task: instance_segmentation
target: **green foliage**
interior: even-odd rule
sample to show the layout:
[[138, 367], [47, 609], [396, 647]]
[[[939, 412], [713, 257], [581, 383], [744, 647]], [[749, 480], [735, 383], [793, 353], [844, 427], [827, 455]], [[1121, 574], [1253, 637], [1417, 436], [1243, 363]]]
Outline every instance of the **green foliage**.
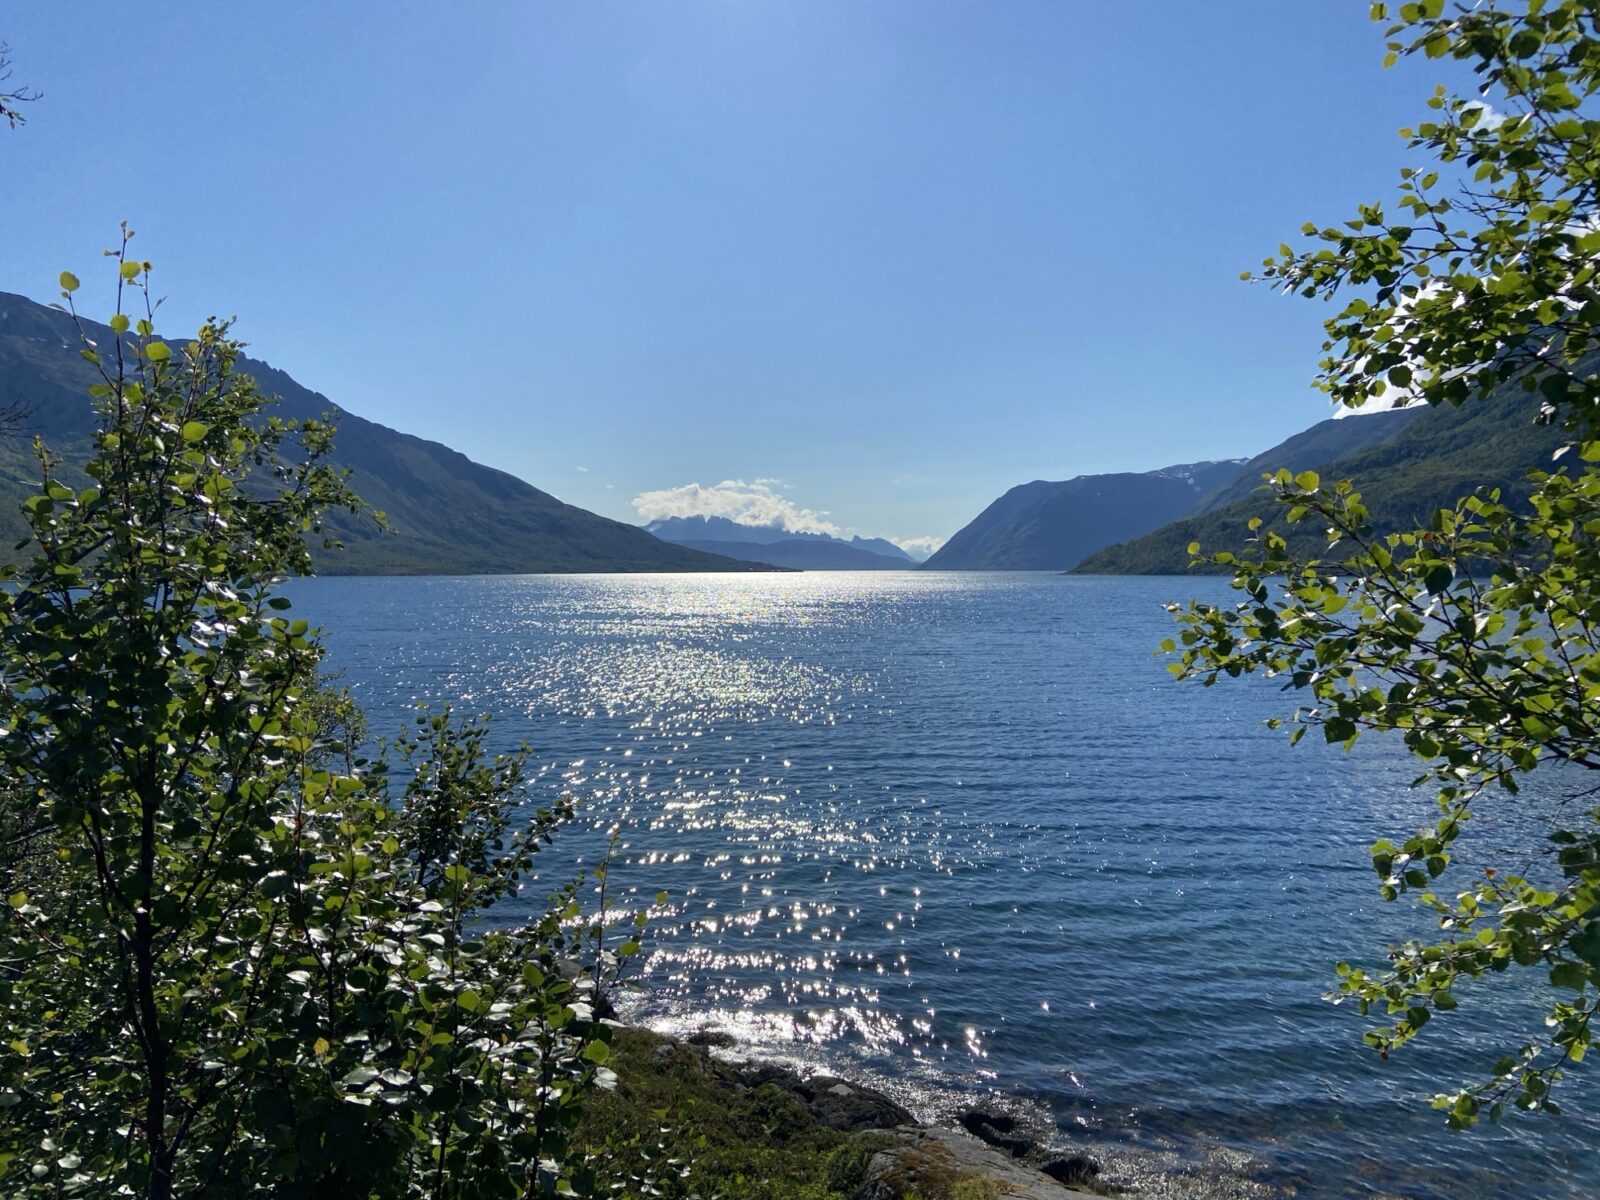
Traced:
[[523, 925], [498, 917], [560, 813], [516, 827], [521, 758], [489, 758], [481, 725], [426, 713], [398, 751], [402, 787], [358, 756], [365, 729], [348, 698], [318, 685], [319, 642], [273, 587], [310, 566], [307, 538], [323, 539], [323, 512], [359, 504], [326, 459], [333, 430], [319, 420], [270, 416], [223, 325], [210, 322], [186, 345], [154, 341], [147, 264], [128, 258], [126, 236], [117, 261], [120, 334], [84, 347], [102, 423], [82, 479], [69, 483], [40, 448], [41, 480], [25, 504], [30, 556], [0, 592], [0, 778], [5, 778], [4, 821], [30, 820], [30, 853], [0, 863], [11, 888], [0, 911], [0, 1016], [10, 1048], [0, 1060], [0, 1191], [9, 1196], [488, 1198], [592, 1192], [596, 1171], [570, 1145], [583, 1100], [606, 1082], [608, 1027], [593, 1014], [595, 979], [572, 965], [587, 941], [572, 885]]
[[342, 673], [319, 671], [312, 687], [302, 696], [301, 703], [310, 724], [312, 741], [311, 760], [317, 764], [340, 760], [349, 772], [355, 771], [362, 750], [369, 738], [369, 728], [365, 713], [348, 690], [337, 683]]
[[[1459, 97], [1439, 87], [1428, 102], [1431, 118], [1401, 133], [1410, 148], [1433, 160], [1427, 166], [1403, 168], [1397, 206], [1364, 205], [1343, 225], [1302, 228], [1317, 247], [1266, 259], [1261, 276], [1303, 296], [1328, 298], [1353, 289], [1356, 293], [1330, 321], [1319, 383], [1337, 402], [1356, 408], [1395, 389], [1432, 405], [1461, 404], [1513, 381], [1573, 428], [1594, 428], [1600, 380], [1577, 367], [1595, 348], [1600, 318], [1595, 266], [1600, 244], [1595, 195], [1600, 123], [1586, 107], [1600, 83], [1595, 10], [1581, 0], [1525, 3], [1449, 12], [1443, 0], [1401, 4], [1389, 32], [1389, 60], [1418, 54], [1467, 62], [1480, 79], [1483, 96]], [[1374, 17], [1389, 20], [1391, 5], [1374, 4]]]
[[[1293, 715], [1291, 741], [1317, 727], [1328, 742], [1350, 746], [1367, 730], [1398, 733], [1438, 792], [1435, 824], [1372, 848], [1382, 898], [1411, 895], [1438, 920], [1439, 937], [1395, 945], [1382, 972], [1342, 963], [1337, 998], [1389, 1016], [1366, 1040], [1385, 1057], [1462, 1002], [1462, 984], [1517, 970], [1538, 972], [1550, 986], [1545, 1030], [1496, 1063], [1486, 1079], [1435, 1098], [1453, 1128], [1501, 1115], [1505, 1104], [1557, 1113], [1550, 1086], [1589, 1050], [1600, 988], [1600, 820], [1588, 771], [1600, 770], [1600, 486], [1594, 343], [1600, 317], [1595, 271], [1600, 124], [1584, 110], [1600, 83], [1600, 48], [1593, 5], [1574, 2], [1444, 11], [1443, 0], [1400, 5], [1389, 53], [1459, 58], [1473, 65], [1496, 109], [1439, 92], [1430, 103], [1437, 117], [1403, 136], [1436, 159], [1438, 170], [1405, 170], [1398, 220], [1369, 205], [1343, 227], [1305, 230], [1320, 246], [1268, 260], [1265, 275], [1309, 296], [1357, 291], [1331, 321], [1321, 383], [1341, 403], [1357, 406], [1398, 386], [1428, 404], [1483, 404], [1511, 390], [1528, 396], [1576, 439], [1573, 472], [1533, 473], [1524, 505], [1491, 486], [1432, 514], [1423, 527], [1383, 531], [1352, 484], [1281, 472], [1272, 483], [1290, 531], [1317, 530], [1324, 558], [1305, 561], [1284, 534], [1257, 521], [1247, 553], [1217, 552], [1204, 561], [1230, 569], [1244, 600], [1228, 607], [1195, 603], [1180, 613], [1174, 674], [1206, 683], [1254, 671], [1278, 678], [1309, 701]], [[1550, 853], [1495, 866], [1442, 891], [1465, 825], [1486, 806], [1515, 804], [1521, 776], [1538, 768], [1552, 774], [1567, 798], [1551, 810]], [[1440, 171], [1460, 185], [1452, 197], [1439, 191]]]

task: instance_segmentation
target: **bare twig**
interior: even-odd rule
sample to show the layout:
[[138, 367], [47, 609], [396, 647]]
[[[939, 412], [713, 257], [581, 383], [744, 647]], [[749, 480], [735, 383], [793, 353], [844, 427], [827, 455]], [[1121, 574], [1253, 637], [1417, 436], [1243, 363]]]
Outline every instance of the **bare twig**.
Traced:
[[0, 40], [0, 120], [13, 128], [26, 123], [26, 118], [17, 106], [38, 100], [42, 93], [24, 86], [9, 89], [4, 85], [13, 73], [9, 45]]

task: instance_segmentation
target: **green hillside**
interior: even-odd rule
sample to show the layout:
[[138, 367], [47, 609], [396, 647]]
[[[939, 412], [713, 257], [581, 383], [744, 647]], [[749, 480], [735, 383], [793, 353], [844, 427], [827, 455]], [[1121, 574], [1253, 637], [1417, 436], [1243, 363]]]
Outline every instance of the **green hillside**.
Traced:
[[1262, 476], [1284, 468], [1297, 472], [1305, 470], [1320, 471], [1343, 458], [1386, 443], [1399, 436], [1424, 410], [1417, 408], [1405, 408], [1336, 419], [1329, 418], [1289, 438], [1246, 462], [1236, 477], [1206, 497], [1185, 516], [1195, 516], [1223, 509], [1239, 501], [1252, 499], [1262, 486]]
[[[246, 358], [241, 364], [267, 394], [279, 397], [278, 414], [298, 418], [334, 413], [340, 426], [333, 461], [352, 470], [351, 483], [366, 502], [387, 514], [389, 531], [346, 519], [331, 523], [346, 545], [342, 551], [317, 553], [317, 569], [327, 574], [439, 574], [585, 572], [749, 571], [762, 567], [662, 541], [639, 528], [568, 505], [509, 474], [482, 465], [441, 444], [399, 432], [347, 412], [266, 363]], [[7, 553], [25, 531], [16, 507], [39, 474], [29, 443], [35, 432], [63, 459], [65, 473], [89, 458], [95, 414], [85, 389], [95, 380], [93, 369], [79, 358], [77, 333], [67, 315], [17, 295], [0, 292], [0, 406], [18, 402], [30, 411], [22, 435], [0, 438], [0, 554]], [[108, 326], [90, 325], [90, 337], [107, 346], [114, 337]]]
[[[1481, 486], [1500, 487], [1508, 498], [1527, 494], [1527, 471], [1550, 466], [1553, 453], [1570, 438], [1559, 429], [1536, 424], [1540, 401], [1519, 391], [1459, 408], [1425, 409], [1391, 439], [1330, 461], [1273, 461], [1291, 442], [1251, 461], [1252, 475], [1259, 486], [1261, 474], [1280, 467], [1318, 471], [1326, 479], [1351, 478], [1362, 494], [1377, 528], [1383, 532], [1425, 524], [1432, 512]], [[1302, 525], [1287, 529], [1277, 506], [1264, 491], [1253, 490], [1242, 498], [1183, 518], [1136, 539], [1107, 547], [1087, 557], [1073, 569], [1080, 574], [1175, 574], [1189, 572], [1188, 544], [1198, 541], [1204, 552], [1239, 549], [1248, 537], [1247, 521], [1257, 515], [1289, 539], [1292, 550], [1304, 556], [1318, 556], [1326, 546], [1319, 530]], [[1351, 422], [1377, 420], [1378, 416], [1346, 419]]]

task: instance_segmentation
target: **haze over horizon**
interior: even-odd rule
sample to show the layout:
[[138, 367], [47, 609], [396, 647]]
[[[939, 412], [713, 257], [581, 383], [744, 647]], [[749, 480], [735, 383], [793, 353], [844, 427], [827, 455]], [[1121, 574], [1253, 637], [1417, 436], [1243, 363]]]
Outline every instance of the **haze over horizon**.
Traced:
[[94, 0], [76, 6], [20, 2], [6, 14], [17, 79], [44, 93], [5, 148], [7, 170], [50, 186], [0, 192], [0, 222], [30, 234], [0, 253], [0, 288], [50, 301], [62, 268], [82, 276], [87, 316], [111, 311], [99, 254], [126, 218], [154, 268], [167, 328], [191, 328], [210, 312], [235, 313], [252, 352], [361, 416], [444, 443], [583, 507], [629, 522], [694, 513], [932, 547], [1015, 483], [1253, 454], [1330, 413], [1310, 382], [1324, 310], [1237, 280], [1304, 222], [1343, 216], [1335, 197], [1391, 195], [1406, 125], [1446, 66], [1382, 71], [1382, 32], [1358, 3], [1190, 5], [1159, 13], [1123, 6], [693, 2], [670, 6], [394, 5], [382, 11], [301, 3], [207, 9], [156, 2], [138, 12]]

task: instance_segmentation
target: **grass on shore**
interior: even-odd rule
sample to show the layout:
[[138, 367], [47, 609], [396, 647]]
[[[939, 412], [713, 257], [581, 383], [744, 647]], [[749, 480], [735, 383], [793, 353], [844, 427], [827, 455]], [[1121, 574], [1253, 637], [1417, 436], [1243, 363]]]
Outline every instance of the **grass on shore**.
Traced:
[[[864, 1182], [871, 1157], [893, 1141], [883, 1133], [845, 1133], [817, 1121], [796, 1096], [771, 1083], [752, 1088], [740, 1082], [736, 1070], [713, 1059], [702, 1050], [640, 1029], [619, 1029], [614, 1040], [610, 1065], [618, 1074], [618, 1087], [590, 1103], [578, 1132], [579, 1143], [594, 1148], [609, 1147], [615, 1163], [628, 1162], [634, 1178], [622, 1195], [627, 1199], [692, 1200], [853, 1200]], [[913, 1155], [882, 1181], [897, 1200], [1000, 1200], [1005, 1191], [993, 1182], [963, 1173], [951, 1165]]]
[[[665, 1200], [712, 1200], [851, 1200], [863, 1180], [870, 1157], [887, 1142], [881, 1135], [843, 1133], [819, 1123], [796, 1097], [772, 1084], [751, 1088], [738, 1083], [734, 1072], [700, 1050], [636, 1028], [617, 1030], [610, 1065], [618, 1074], [618, 1088], [592, 1101], [578, 1130], [579, 1143], [591, 1147], [610, 1146], [617, 1159], [633, 1158], [636, 1182], [623, 1194], [630, 1199], [647, 1195]], [[643, 1189], [645, 1170], [652, 1174], [653, 1193]]]

